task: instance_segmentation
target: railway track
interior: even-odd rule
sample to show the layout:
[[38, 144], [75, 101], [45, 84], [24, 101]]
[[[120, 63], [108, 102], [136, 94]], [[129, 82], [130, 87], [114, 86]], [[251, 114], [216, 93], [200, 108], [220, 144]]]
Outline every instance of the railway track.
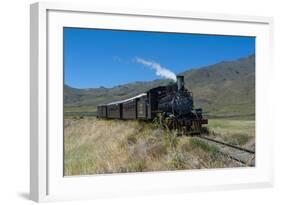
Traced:
[[239, 163], [243, 166], [255, 166], [255, 151], [240, 147], [236, 146], [217, 140], [204, 136], [192, 136], [195, 137], [210, 144], [217, 146], [219, 148], [219, 152], [224, 155], [235, 161]]

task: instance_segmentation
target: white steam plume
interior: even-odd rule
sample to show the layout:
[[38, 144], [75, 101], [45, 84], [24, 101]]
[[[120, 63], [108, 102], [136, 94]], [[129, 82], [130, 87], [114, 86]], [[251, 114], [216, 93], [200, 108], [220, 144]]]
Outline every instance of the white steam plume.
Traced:
[[145, 60], [141, 58], [136, 57], [136, 62], [142, 64], [155, 70], [156, 71], [156, 75], [159, 76], [169, 79], [171, 79], [175, 81], [176, 83], [176, 76], [173, 72], [166, 68], [161, 66], [159, 63], [154, 62], [146, 60]]

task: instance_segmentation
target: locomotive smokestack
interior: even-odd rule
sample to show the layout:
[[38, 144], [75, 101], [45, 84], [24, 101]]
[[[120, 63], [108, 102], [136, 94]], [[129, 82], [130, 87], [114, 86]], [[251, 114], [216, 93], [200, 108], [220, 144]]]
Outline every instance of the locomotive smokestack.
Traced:
[[178, 91], [183, 91], [184, 89], [184, 76], [177, 76], [177, 83]]

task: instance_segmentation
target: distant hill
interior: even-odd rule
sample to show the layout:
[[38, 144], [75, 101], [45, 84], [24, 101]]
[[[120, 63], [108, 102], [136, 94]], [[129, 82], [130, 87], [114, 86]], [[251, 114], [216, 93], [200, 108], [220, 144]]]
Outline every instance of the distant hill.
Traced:
[[[198, 69], [188, 70], [178, 74], [185, 75], [185, 87], [193, 92], [195, 107], [202, 107], [206, 114], [213, 116], [254, 116], [255, 112], [255, 55], [250, 56], [233, 61], [225, 61], [209, 66], [203, 67]], [[78, 89], [65, 85], [64, 86], [64, 104], [65, 112], [96, 112], [96, 105], [103, 103], [107, 103], [112, 101], [125, 99], [146, 91], [149, 89], [154, 87], [171, 83], [169, 80], [153, 80], [155, 81], [143, 82], [135, 82], [118, 86], [111, 88], [103, 88], [105, 87], [86, 89]]]

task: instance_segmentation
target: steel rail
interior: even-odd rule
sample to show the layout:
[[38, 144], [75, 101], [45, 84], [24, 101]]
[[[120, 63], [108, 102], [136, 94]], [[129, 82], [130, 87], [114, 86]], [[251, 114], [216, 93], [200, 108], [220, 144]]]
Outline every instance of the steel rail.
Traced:
[[216, 143], [231, 147], [232, 148], [247, 152], [253, 154], [255, 154], [255, 151], [240, 147], [233, 145], [220, 141], [210, 138], [201, 136], [195, 136], [197, 137], [211, 141], [215, 142]]
[[[254, 151], [243, 148], [226, 143], [216, 140], [206, 137], [200, 136], [194, 136], [200, 138], [201, 138], [201, 139], [213, 142], [226, 146], [230, 147], [234, 149], [238, 149], [238, 150], [246, 152], [252, 155], [252, 154], [255, 155], [255, 152]], [[248, 162], [241, 159], [230, 154], [228, 154], [220, 150], [219, 151], [220, 153], [226, 156], [227, 156], [233, 160], [234, 160], [244, 165], [249, 166]], [[252, 166], [254, 165], [249, 165]]]

